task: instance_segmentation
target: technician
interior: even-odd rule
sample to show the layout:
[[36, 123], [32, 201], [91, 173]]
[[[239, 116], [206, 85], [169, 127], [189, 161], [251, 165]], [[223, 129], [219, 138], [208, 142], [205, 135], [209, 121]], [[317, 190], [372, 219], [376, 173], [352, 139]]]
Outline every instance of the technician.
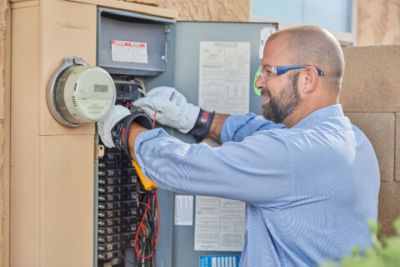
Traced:
[[245, 242], [241, 257], [241, 266], [255, 267], [266, 266], [316, 266], [325, 261], [337, 259], [349, 254], [354, 246], [364, 249], [372, 244], [367, 221], [377, 219], [378, 195], [380, 178], [377, 160], [373, 147], [362, 131], [352, 124], [344, 114], [341, 106], [338, 102], [344, 68], [344, 58], [339, 42], [327, 31], [315, 26], [301, 26], [280, 31], [271, 35], [266, 44], [260, 69], [261, 75], [255, 83], [263, 95], [262, 107], [265, 119], [258, 119], [255, 114], [231, 115], [217, 114], [203, 110], [187, 102], [184, 96], [173, 88], [161, 87], [150, 90], [147, 97], [137, 100], [134, 104], [140, 107], [152, 118], [156, 112], [156, 120], [160, 123], [190, 134], [199, 142], [206, 137], [211, 138], [220, 143], [221, 147], [211, 147], [206, 144], [187, 144], [169, 135], [161, 128], [149, 130], [142, 126], [143, 114], [132, 114], [122, 106], [115, 106], [108, 117], [98, 123], [98, 130], [105, 146], [124, 149], [137, 161], [146, 175], [154, 180], [160, 188], [182, 193], [213, 196], [239, 200], [246, 203], [246, 221]]

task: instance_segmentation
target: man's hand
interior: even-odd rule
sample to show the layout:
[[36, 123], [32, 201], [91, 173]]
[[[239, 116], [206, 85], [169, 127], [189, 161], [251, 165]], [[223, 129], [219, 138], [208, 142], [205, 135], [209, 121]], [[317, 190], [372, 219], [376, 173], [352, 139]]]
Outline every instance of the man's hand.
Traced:
[[102, 141], [105, 146], [110, 148], [115, 147], [118, 149], [123, 150], [128, 154], [126, 155], [132, 156], [130, 152], [128, 139], [130, 130], [135, 127], [131, 127], [134, 123], [140, 125], [140, 128], [148, 129], [152, 129], [152, 123], [150, 117], [145, 114], [140, 108], [134, 108], [130, 110], [122, 106], [116, 105], [111, 110], [104, 119], [97, 122], [97, 126], [100, 137]]
[[133, 104], [141, 108], [152, 118], [156, 112], [156, 119], [160, 124], [174, 128], [183, 133], [187, 133], [193, 129], [199, 114], [200, 108], [188, 102], [184, 96], [174, 88], [170, 87], [158, 87], [149, 91], [146, 97], [136, 100]]
[[106, 117], [101, 120], [97, 122], [97, 127], [99, 135], [104, 145], [109, 148], [115, 147], [111, 132], [115, 125], [123, 119], [131, 114], [129, 110], [129, 109], [119, 105], [116, 105], [112, 107], [112, 108], [109, 112]]
[[202, 141], [207, 135], [211, 126], [215, 113], [206, 111], [192, 104], [187, 102], [186, 98], [174, 88], [170, 87], [158, 87], [149, 91], [146, 97], [136, 100], [133, 104], [141, 108], [151, 117], [153, 117], [155, 113], [155, 118], [159, 123], [176, 129], [183, 133], [190, 133], [195, 139], [198, 142]]
[[105, 118], [97, 122], [97, 126], [100, 137], [104, 145], [110, 148], [115, 147], [126, 152], [132, 160], [133, 166], [137, 172], [140, 180], [142, 183], [145, 190], [152, 190], [158, 186], [150, 179], [144, 175], [140, 167], [137, 163], [134, 151], [134, 143], [137, 136], [144, 131], [152, 128], [152, 124], [151, 120], [141, 109], [136, 107], [130, 110], [122, 106], [117, 105], [112, 107], [112, 108]]

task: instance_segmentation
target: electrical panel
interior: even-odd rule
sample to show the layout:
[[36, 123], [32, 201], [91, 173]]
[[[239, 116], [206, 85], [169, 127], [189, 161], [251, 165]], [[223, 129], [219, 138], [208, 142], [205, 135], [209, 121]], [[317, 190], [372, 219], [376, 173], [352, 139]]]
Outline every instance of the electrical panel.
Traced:
[[[259, 66], [260, 43], [264, 32], [277, 26], [269, 23], [231, 23], [185, 22], [176, 23], [171, 20], [134, 13], [100, 8], [98, 12], [98, 38], [97, 65], [105, 69], [111, 74], [116, 86], [117, 103], [130, 108], [134, 100], [144, 95], [148, 89], [160, 86], [174, 86], [187, 97], [188, 101], [194, 104], [198, 103], [199, 70], [200, 62], [199, 51], [201, 42], [249, 42], [251, 47], [250, 65], [250, 73], [255, 73]], [[177, 267], [200, 266], [200, 260], [203, 255], [219, 257], [231, 256], [239, 258], [239, 251], [198, 251], [194, 249], [194, 225], [174, 225], [174, 193], [160, 190], [155, 194], [144, 190], [139, 181], [135, 172], [126, 156], [112, 149], [104, 149], [104, 157], [98, 159], [98, 189], [97, 212], [98, 228], [96, 253], [97, 267], [108, 266], [140, 267], [153, 266]], [[258, 113], [262, 99], [250, 93], [250, 111]], [[188, 143], [193, 143], [194, 139], [171, 129], [166, 129], [168, 133]], [[155, 222], [160, 214], [162, 223]], [[156, 257], [153, 249], [158, 242]], [[111, 222], [114, 227], [102, 226]], [[158, 197], [161, 209], [157, 209]], [[139, 245], [138, 240], [144, 241]]]
[[[112, 148], [105, 148], [99, 139], [99, 143], [102, 152], [98, 159], [97, 170], [97, 266], [130, 266], [140, 267], [155, 266], [155, 252], [158, 240], [159, 223], [158, 200], [158, 193], [156, 189], [147, 191], [143, 187], [130, 159], [125, 153]], [[133, 107], [133, 102], [146, 94], [145, 78], [150, 79], [165, 72], [168, 50], [167, 39], [172, 21], [168, 20], [155, 21], [140, 14], [106, 9], [98, 9], [98, 65], [105, 69], [111, 74], [116, 90], [116, 104], [125, 106], [129, 109]]]
[[[145, 191], [139, 182], [137, 174], [131, 164], [130, 160], [126, 154], [114, 148], [104, 148], [104, 154], [98, 159], [98, 213], [97, 211], [98, 221], [97, 251], [99, 267], [107, 264], [113, 266], [124, 266], [125, 260], [125, 251], [128, 249], [134, 249], [139, 223], [145, 212], [146, 206], [146, 199], [149, 198], [151, 193]], [[129, 108], [132, 104], [140, 95], [141, 88], [137, 82], [114, 77], [115, 85], [116, 83], [117, 99], [116, 104], [124, 105]], [[144, 264], [140, 265], [135, 261], [135, 266], [152, 266]], [[137, 260], [134, 258], [130, 261]]]

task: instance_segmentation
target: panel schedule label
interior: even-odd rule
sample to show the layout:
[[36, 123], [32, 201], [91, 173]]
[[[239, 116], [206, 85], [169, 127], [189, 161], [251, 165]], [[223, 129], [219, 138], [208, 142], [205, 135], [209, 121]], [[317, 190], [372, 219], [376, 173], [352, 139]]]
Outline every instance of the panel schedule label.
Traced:
[[111, 50], [112, 60], [116, 62], [142, 63], [147, 64], [148, 62], [147, 43], [143, 42], [122, 41], [120, 40], [112, 40], [111, 45]]
[[219, 255], [217, 256], [200, 256], [199, 261], [199, 267], [239, 267], [240, 256], [224, 255]]

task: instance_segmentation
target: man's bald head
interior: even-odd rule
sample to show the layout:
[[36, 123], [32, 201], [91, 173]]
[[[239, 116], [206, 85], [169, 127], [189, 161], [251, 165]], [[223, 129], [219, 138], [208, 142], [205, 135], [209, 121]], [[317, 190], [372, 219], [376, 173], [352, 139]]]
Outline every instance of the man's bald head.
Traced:
[[267, 42], [271, 42], [282, 37], [285, 39], [287, 48], [289, 49], [292, 56], [293, 64], [300, 64], [315, 65], [326, 73], [326, 78], [330, 86], [339, 90], [340, 90], [345, 63], [342, 49], [337, 39], [329, 32], [317, 26], [300, 26], [298, 27], [290, 28], [276, 32], [270, 36]]

